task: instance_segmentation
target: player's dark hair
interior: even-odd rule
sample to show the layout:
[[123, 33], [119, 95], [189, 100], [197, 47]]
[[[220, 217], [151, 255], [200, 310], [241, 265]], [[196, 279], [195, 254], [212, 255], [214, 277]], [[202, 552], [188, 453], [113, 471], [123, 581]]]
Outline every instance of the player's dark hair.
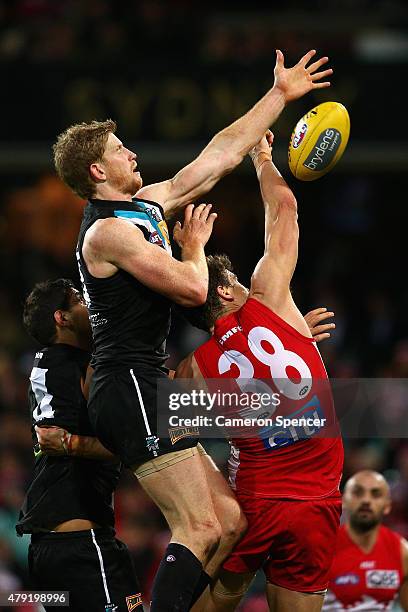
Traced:
[[110, 133], [115, 133], [117, 126], [113, 120], [109, 119], [103, 122], [95, 121], [73, 125], [59, 135], [56, 142], [53, 146], [55, 168], [60, 178], [79, 196], [86, 199], [92, 198], [95, 194], [96, 185], [90, 175], [89, 169], [92, 164], [102, 160], [108, 138]]
[[223, 306], [217, 291], [217, 287], [222, 286], [227, 287], [232, 286], [227, 273], [233, 271], [232, 263], [226, 254], [222, 254], [206, 257], [209, 273], [209, 284], [206, 302], [202, 306], [190, 308], [182, 308], [181, 311], [184, 317], [193, 325], [198, 328], [209, 332], [214, 325], [215, 321], [223, 314]]
[[69, 310], [72, 291], [76, 288], [70, 279], [58, 279], [53, 281], [49, 280], [42, 282], [36, 284], [24, 302], [23, 321], [24, 325], [29, 334], [43, 346], [48, 346], [54, 342], [56, 338], [56, 323], [54, 317], [55, 310]]

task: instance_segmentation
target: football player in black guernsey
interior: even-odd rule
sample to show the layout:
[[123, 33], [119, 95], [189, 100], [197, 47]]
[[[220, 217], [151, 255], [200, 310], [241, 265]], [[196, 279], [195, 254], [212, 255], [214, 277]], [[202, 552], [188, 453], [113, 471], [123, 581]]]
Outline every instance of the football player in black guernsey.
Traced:
[[[36, 353], [30, 377], [29, 402], [34, 444], [35, 462], [33, 478], [27, 492], [16, 529], [19, 535], [31, 534], [29, 553], [29, 570], [33, 588], [48, 591], [69, 591], [69, 609], [76, 612], [105, 611], [126, 612], [130, 609], [143, 610], [139, 584], [128, 549], [124, 544], [115, 538], [112, 497], [119, 478], [121, 466], [120, 461], [95, 438], [89, 421], [84, 389], [92, 339], [87, 309], [81, 295], [70, 280], [58, 279], [37, 284], [26, 299], [23, 318], [26, 329], [43, 348]], [[61, 439], [61, 444], [65, 449], [65, 456], [50, 456], [43, 454], [36, 443], [35, 426], [65, 428], [73, 433]]]
[[[164, 513], [172, 533], [172, 539], [163, 557], [153, 585], [151, 612], [185, 612], [205, 588], [211, 577], [210, 564], [222, 534], [228, 532], [232, 544], [242, 534], [244, 520], [237, 504], [228, 513], [221, 512], [212, 481], [221, 477], [190, 432], [175, 441], [157, 434], [157, 388], [159, 380], [167, 376], [164, 364], [167, 357], [165, 346], [170, 324], [170, 301], [186, 307], [205, 303], [208, 286], [208, 272], [204, 251], [216, 216], [209, 205], [194, 206], [190, 203], [208, 192], [220, 178], [235, 168], [275, 121], [288, 103], [313, 90], [329, 86], [329, 82], [320, 80], [333, 73], [331, 69], [319, 70], [328, 60], [327, 56], [314, 61], [315, 50], [307, 52], [293, 68], [285, 68], [283, 53], [277, 50], [274, 85], [247, 113], [215, 136], [194, 161], [181, 170], [171, 179], [143, 187], [136, 156], [116, 135], [116, 125], [112, 120], [73, 125], [59, 136], [54, 146], [55, 167], [62, 180], [80, 196], [88, 200], [79, 234], [77, 256], [85, 301], [89, 310], [95, 346], [92, 363], [95, 369], [90, 388], [88, 409], [97, 437], [135, 473], [143, 487]], [[185, 208], [184, 224], [176, 223], [175, 236], [181, 248], [181, 262], [173, 258], [165, 219]], [[230, 521], [226, 527], [222, 517]]]

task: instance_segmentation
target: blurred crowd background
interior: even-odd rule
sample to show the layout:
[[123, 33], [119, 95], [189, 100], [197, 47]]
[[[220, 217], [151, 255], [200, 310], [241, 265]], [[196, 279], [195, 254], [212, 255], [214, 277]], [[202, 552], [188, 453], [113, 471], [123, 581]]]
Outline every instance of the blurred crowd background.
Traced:
[[[276, 47], [283, 50], [289, 66], [311, 47], [328, 56], [335, 70], [332, 87], [290, 104], [275, 126], [275, 160], [298, 198], [300, 233], [299, 262], [292, 286], [295, 299], [303, 312], [322, 305], [335, 312], [336, 331], [321, 347], [329, 375], [338, 378], [407, 378], [408, 370], [406, 251], [407, 223], [405, 181], [408, 165], [406, 119], [402, 93], [408, 62], [408, 10], [405, 0], [317, 0], [312, 4], [296, 1], [194, 3], [187, 0], [57, 0], [0, 0], [0, 70], [2, 119], [0, 153], [0, 590], [27, 587], [26, 552], [29, 538], [15, 538], [14, 526], [34, 462], [26, 401], [27, 381], [36, 347], [21, 326], [22, 301], [35, 283], [46, 278], [68, 277], [78, 281], [74, 249], [84, 203], [68, 191], [54, 175], [50, 151], [57, 134], [72, 122], [111, 117], [118, 121], [118, 136], [139, 155], [138, 163], [146, 184], [168, 178], [195, 156], [213, 134], [244, 112], [272, 85]], [[206, 197], [220, 214], [207, 252], [226, 252], [230, 257], [241, 280], [246, 284], [263, 248], [263, 211], [255, 175], [248, 161], [224, 180]], [[335, 171], [315, 183], [300, 183], [290, 175], [285, 154], [291, 130], [304, 111], [325, 100], [341, 101], [351, 113], [351, 136], [347, 151]], [[169, 535], [163, 518], [130, 475], [124, 472], [116, 498], [117, 533], [130, 547], [146, 595]], [[362, 467], [382, 471], [391, 483], [394, 505], [387, 523], [408, 538], [408, 431], [401, 430], [401, 438], [374, 437], [346, 440], [345, 479]], [[169, 346], [171, 368], [206, 337], [188, 327], [175, 313]], [[241, 609], [253, 612], [266, 611], [260, 577]], [[225, 466], [226, 443], [211, 441], [208, 447], [221, 467]], [[406, 396], [388, 399], [405, 412]], [[385, 397], [383, 411], [389, 410]]]

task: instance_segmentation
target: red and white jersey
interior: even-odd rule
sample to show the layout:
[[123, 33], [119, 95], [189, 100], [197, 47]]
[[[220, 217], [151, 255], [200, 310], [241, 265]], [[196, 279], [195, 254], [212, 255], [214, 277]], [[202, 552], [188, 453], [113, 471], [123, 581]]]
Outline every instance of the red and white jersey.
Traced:
[[[304, 336], [256, 299], [250, 297], [240, 310], [216, 320], [213, 337], [197, 349], [194, 355], [201, 372], [205, 379], [225, 378], [234, 379], [242, 391], [248, 379], [258, 379], [256, 384], [264, 385], [264, 381], [279, 394], [282, 403], [274, 409], [272, 421], [277, 423], [279, 414], [291, 418], [312, 417], [318, 420], [326, 416], [331, 423], [335, 422], [333, 401], [326, 371], [315, 342], [311, 337]], [[330, 437], [320, 436], [319, 427], [292, 426], [284, 428], [279, 424], [254, 431], [249, 438], [233, 437], [229, 463], [230, 485], [238, 491], [268, 498], [315, 499], [338, 495], [343, 463], [343, 449], [340, 436], [335, 434]]]
[[403, 580], [403, 572], [401, 538], [398, 534], [383, 526], [380, 527], [375, 545], [370, 553], [365, 553], [351, 539], [344, 524], [338, 532], [335, 556], [330, 575], [329, 589], [324, 601], [323, 612], [336, 611], [387, 611], [393, 609], [393, 602], [397, 599], [399, 590]]

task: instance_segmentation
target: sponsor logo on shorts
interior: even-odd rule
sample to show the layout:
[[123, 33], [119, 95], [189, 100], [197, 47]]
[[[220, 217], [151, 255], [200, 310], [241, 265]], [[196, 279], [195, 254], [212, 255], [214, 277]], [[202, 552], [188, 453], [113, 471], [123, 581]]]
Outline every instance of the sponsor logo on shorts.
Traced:
[[128, 596], [126, 598], [127, 607], [129, 612], [131, 612], [136, 608], [142, 605], [142, 598], [141, 593], [139, 593], [134, 595]]
[[335, 585], [355, 585], [359, 583], [360, 582], [360, 578], [358, 575], [354, 574], [344, 574], [346, 575], [341, 575], [336, 577], [334, 581]]
[[375, 570], [370, 570], [366, 571], [366, 586], [369, 588], [394, 589], [398, 589], [400, 585], [400, 581], [399, 572], [396, 570], [384, 570], [379, 569]]
[[298, 147], [301, 143], [302, 142], [307, 131], [307, 127], [308, 127], [306, 123], [303, 123], [296, 131], [293, 138], [293, 142], [292, 145], [294, 149], [298, 148]]
[[314, 171], [321, 171], [327, 168], [333, 159], [341, 143], [341, 135], [339, 131], [333, 128], [328, 128], [319, 135], [313, 148], [303, 164], [307, 168]]
[[169, 428], [169, 434], [170, 440], [173, 445], [182, 438], [194, 436], [200, 436], [198, 427], [177, 427], [175, 428]]
[[158, 451], [159, 449], [159, 440], [161, 439], [154, 435], [151, 435], [146, 437], [146, 446], [148, 451], [153, 452]]

